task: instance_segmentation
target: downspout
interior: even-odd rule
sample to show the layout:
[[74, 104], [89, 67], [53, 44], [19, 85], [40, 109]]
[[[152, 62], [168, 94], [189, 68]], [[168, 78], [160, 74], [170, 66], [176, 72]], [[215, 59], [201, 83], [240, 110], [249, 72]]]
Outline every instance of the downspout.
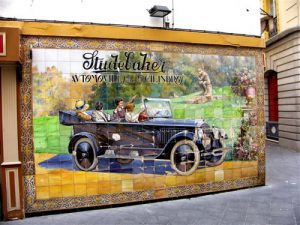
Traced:
[[172, 0], [172, 28], [174, 28], [174, 0]]

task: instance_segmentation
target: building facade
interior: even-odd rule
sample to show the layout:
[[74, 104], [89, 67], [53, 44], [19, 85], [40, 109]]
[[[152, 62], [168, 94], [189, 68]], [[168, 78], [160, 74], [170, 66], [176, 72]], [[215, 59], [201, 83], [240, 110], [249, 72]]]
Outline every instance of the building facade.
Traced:
[[265, 185], [264, 84], [264, 40], [258, 36], [193, 31], [160, 27], [145, 27], [93, 24], [80, 22], [30, 21], [3, 18], [0, 22], [1, 45], [0, 50], [0, 94], [1, 182], [3, 219], [8, 220], [42, 212], [144, 202]]
[[298, 66], [299, 58], [299, 54], [298, 50], [299, 46], [299, 1], [264, 1], [263, 7], [269, 14], [270, 22], [272, 29], [268, 30], [266, 46], [266, 60], [265, 83], [265, 103], [267, 135], [270, 139], [278, 140], [279, 144], [293, 149], [300, 150], [299, 121], [299, 112], [299, 70]]

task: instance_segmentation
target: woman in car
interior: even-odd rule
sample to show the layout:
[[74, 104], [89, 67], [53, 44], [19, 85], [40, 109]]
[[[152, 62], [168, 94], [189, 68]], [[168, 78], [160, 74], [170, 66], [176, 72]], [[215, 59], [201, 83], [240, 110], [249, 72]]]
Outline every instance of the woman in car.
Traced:
[[126, 105], [125, 109], [126, 111], [125, 116], [125, 120], [128, 122], [139, 122], [138, 117], [139, 119], [139, 114], [140, 113], [136, 114], [133, 112], [135, 107], [135, 104], [130, 102]]

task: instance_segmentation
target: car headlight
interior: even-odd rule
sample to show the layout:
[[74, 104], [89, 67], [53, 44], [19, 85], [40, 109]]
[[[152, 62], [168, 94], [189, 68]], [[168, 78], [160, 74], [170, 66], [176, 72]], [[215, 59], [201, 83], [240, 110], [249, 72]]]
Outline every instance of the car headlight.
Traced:
[[198, 127], [196, 127], [195, 130], [195, 138], [194, 136], [195, 141], [202, 141], [203, 136], [203, 132], [202, 128]]

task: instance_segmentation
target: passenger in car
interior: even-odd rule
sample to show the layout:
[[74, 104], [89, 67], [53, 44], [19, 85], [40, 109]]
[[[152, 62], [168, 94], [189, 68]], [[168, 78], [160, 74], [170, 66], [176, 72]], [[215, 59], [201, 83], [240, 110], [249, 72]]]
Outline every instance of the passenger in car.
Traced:
[[124, 108], [124, 102], [122, 98], [119, 98], [115, 99], [116, 108], [115, 109], [113, 112], [112, 120], [117, 121], [121, 121], [125, 120], [125, 114], [126, 112]]
[[139, 113], [138, 120], [140, 122], [146, 121], [150, 118], [149, 117], [144, 106], [142, 104], [141, 108], [141, 112]]
[[81, 100], [77, 100], [75, 104], [76, 114], [78, 117], [84, 120], [89, 121], [92, 119], [91, 115], [89, 115], [86, 111], [88, 110], [89, 106], [85, 101]]
[[139, 114], [140, 113], [136, 114], [133, 112], [135, 107], [135, 104], [131, 102], [127, 103], [127, 104], [125, 108], [126, 111], [125, 116], [125, 120], [128, 122], [139, 122], [138, 117], [139, 119]]
[[95, 107], [96, 111], [95, 109], [92, 113], [92, 120], [96, 122], [106, 122], [110, 121], [110, 115], [104, 112], [103, 109], [103, 103], [101, 102], [97, 102]]

